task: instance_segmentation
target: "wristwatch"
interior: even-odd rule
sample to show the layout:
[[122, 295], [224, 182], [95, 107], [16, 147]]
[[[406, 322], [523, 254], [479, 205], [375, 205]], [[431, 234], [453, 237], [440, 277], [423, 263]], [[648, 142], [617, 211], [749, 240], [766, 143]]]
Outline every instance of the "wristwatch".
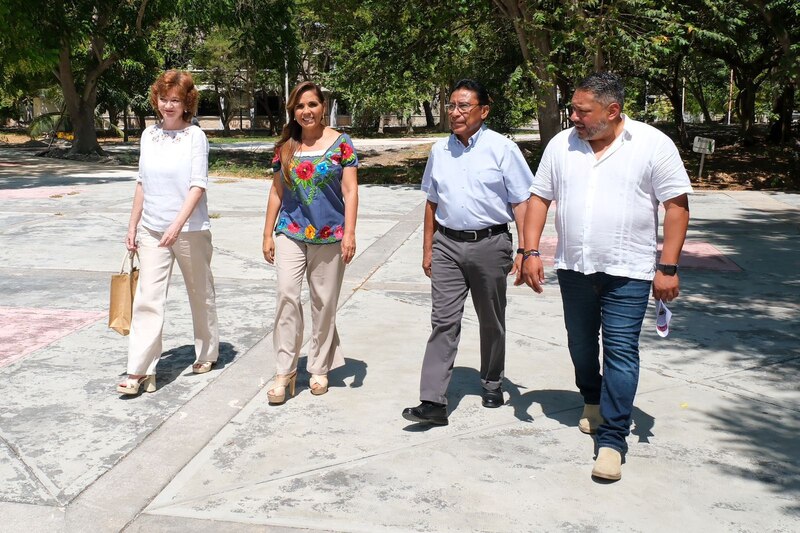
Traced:
[[668, 276], [673, 276], [677, 274], [678, 268], [678, 264], [663, 264], [659, 263], [657, 266], [657, 270], [661, 271], [664, 274]]

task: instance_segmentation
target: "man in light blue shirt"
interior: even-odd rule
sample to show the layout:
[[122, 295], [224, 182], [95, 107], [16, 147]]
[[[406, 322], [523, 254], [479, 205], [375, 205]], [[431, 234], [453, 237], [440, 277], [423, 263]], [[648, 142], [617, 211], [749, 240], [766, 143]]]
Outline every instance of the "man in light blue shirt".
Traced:
[[516, 143], [483, 125], [489, 113], [491, 100], [485, 88], [474, 80], [461, 80], [455, 85], [446, 108], [450, 114], [452, 136], [433, 145], [424, 174], [421, 188], [427, 195], [424, 224], [423, 271], [431, 280], [432, 310], [431, 316], [432, 330], [425, 352], [421, 374], [420, 405], [403, 411], [404, 419], [425, 424], [447, 425], [447, 391], [458, 347], [464, 303], [470, 292], [480, 325], [482, 405], [487, 408], [500, 407], [504, 402], [501, 386], [505, 361], [505, 319], [507, 275], [517, 274], [516, 283], [521, 283], [520, 276], [522, 241], [515, 256], [508, 223], [514, 221], [521, 240], [526, 207], [533, 176]]

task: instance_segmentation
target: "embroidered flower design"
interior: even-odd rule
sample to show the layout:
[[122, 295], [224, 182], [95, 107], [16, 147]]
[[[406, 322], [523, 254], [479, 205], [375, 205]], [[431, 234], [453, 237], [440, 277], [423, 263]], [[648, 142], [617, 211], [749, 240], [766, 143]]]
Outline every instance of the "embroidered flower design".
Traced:
[[334, 163], [339, 164], [342, 158], [340, 153], [334, 153], [330, 158]]
[[342, 142], [340, 145], [341, 155], [342, 153], [342, 158], [345, 160], [349, 159], [352, 154], [353, 154], [353, 150], [351, 146], [345, 142]]
[[342, 239], [343, 235], [343, 227], [341, 226], [337, 226], [334, 230], [334, 236], [338, 239]]
[[329, 169], [329, 167], [328, 163], [323, 161], [316, 165], [316, 172], [323, 175], [327, 173]]
[[[286, 218], [282, 217], [281, 217], [279, 221], [278, 225], [276, 229], [281, 230], [286, 229], [289, 224], [288, 220]], [[299, 230], [299, 225], [298, 228]]]
[[301, 227], [294, 221], [289, 224], [287, 229], [290, 233], [295, 234], [299, 233], [301, 231]]
[[320, 239], [326, 239], [330, 238], [331, 234], [331, 230], [330, 226], [323, 226], [325, 227], [321, 228], [317, 235]]
[[294, 170], [297, 176], [301, 180], [306, 181], [310, 180], [314, 172], [314, 168], [313, 164], [309, 161], [304, 161], [296, 166]]
[[313, 225], [309, 224], [306, 228], [305, 231], [305, 235], [307, 239], [312, 239], [314, 238], [316, 234], [316, 230]]

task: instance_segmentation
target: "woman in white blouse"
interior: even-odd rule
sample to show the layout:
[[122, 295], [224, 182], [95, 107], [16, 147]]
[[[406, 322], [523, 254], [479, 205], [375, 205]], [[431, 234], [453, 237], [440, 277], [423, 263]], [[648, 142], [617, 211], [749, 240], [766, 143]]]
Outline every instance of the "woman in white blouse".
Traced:
[[183, 275], [189, 298], [194, 330], [196, 360], [192, 367], [194, 373], [207, 373], [218, 358], [219, 346], [214, 282], [210, 266], [213, 251], [206, 197], [208, 158], [208, 141], [200, 128], [190, 123], [196, 110], [199, 94], [189, 73], [172, 69], [162, 74], [151, 87], [151, 102], [161, 122], [146, 129], [141, 136], [139, 172], [126, 240], [127, 250], [138, 251], [140, 262], [139, 280], [134, 300], [127, 369], [128, 377], [117, 386], [117, 391], [126, 395], [137, 395], [142, 387], [147, 393], [156, 391], [155, 369], [161, 355], [165, 302], [175, 259]]

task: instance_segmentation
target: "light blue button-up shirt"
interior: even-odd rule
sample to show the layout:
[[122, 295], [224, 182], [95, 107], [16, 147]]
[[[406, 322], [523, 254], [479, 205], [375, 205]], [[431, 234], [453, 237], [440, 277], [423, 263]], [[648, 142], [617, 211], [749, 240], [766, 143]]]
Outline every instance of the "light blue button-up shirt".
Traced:
[[480, 230], [491, 226], [510, 222], [514, 220], [512, 205], [526, 201], [530, 195], [529, 189], [533, 182], [533, 175], [518, 146], [513, 141], [483, 125], [470, 139], [467, 146], [463, 145], [454, 134], [437, 142], [432, 148], [423, 176], [421, 188], [427, 195], [428, 200], [437, 204], [435, 218], [438, 224], [454, 230]]

